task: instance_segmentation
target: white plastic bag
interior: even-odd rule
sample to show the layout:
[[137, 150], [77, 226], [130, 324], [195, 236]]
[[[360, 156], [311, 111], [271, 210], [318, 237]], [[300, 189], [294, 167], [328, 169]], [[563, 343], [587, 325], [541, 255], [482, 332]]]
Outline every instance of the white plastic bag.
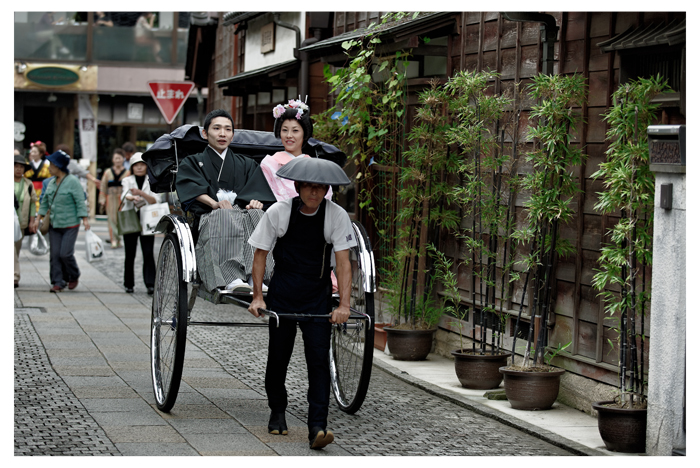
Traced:
[[155, 234], [155, 230], [162, 216], [169, 214], [170, 212], [168, 203], [157, 203], [155, 204], [151, 204], [144, 206], [139, 210], [142, 229], [142, 235], [151, 235]]
[[16, 210], [13, 209], [14, 213], [14, 242], [15, 242], [19, 241], [22, 237], [22, 231], [21, 229], [19, 219]]
[[86, 256], [89, 263], [102, 258], [104, 251], [103, 243], [99, 236], [93, 233], [92, 230], [87, 230], [85, 234]]
[[29, 249], [32, 254], [39, 256], [47, 254], [49, 251], [49, 247], [48, 243], [45, 238], [40, 231], [37, 231], [36, 234], [31, 235], [30, 244]]

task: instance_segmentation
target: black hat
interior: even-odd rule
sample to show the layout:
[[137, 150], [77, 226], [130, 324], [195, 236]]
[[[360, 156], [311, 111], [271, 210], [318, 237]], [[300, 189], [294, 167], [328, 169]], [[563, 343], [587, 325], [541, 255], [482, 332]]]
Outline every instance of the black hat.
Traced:
[[335, 163], [324, 159], [308, 157], [298, 157], [289, 162], [277, 171], [277, 176], [298, 182], [304, 182], [328, 185], [347, 185], [351, 183], [344, 171]]
[[30, 169], [31, 167], [26, 161], [24, 157], [21, 155], [14, 155], [14, 163], [17, 164], [23, 164], [25, 167], [25, 171]]

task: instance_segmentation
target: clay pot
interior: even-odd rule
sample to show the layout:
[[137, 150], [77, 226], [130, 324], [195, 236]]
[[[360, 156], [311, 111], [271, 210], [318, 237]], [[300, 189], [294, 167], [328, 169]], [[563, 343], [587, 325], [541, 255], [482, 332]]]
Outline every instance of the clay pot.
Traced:
[[507, 361], [511, 353], [502, 353], [493, 355], [489, 354], [482, 355], [476, 354], [471, 354], [470, 349], [464, 349], [451, 352], [455, 359], [455, 369], [458, 379], [463, 387], [471, 389], [485, 390], [498, 388], [504, 376], [499, 372], [499, 368], [507, 365]]
[[600, 401], [592, 404], [592, 408], [598, 412], [598, 422], [599, 432], [608, 450], [623, 453], [644, 453], [646, 450], [646, 437], [647, 409], [627, 409], [605, 406], [611, 404], [615, 405], [615, 401]]
[[507, 397], [512, 407], [516, 409], [527, 410], [543, 410], [550, 409], [558, 396], [560, 379], [566, 370], [560, 369], [550, 372], [528, 372], [508, 369], [502, 366], [498, 371], [504, 375], [504, 385]]
[[384, 329], [387, 333], [387, 343], [391, 354], [396, 360], [413, 361], [424, 360], [431, 350], [434, 334], [437, 328], [425, 330], [411, 330], [395, 329], [391, 327], [385, 327]]
[[391, 323], [374, 323], [374, 347], [384, 352], [387, 339], [387, 334], [383, 327], [388, 326], [392, 324]]

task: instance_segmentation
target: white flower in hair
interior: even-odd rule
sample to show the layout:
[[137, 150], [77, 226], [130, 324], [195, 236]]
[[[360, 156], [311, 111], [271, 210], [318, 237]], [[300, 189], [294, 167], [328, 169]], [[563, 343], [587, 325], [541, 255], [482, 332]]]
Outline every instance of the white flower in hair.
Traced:
[[285, 111], [285, 107], [279, 104], [273, 109], [273, 115], [275, 118], [275, 119], [279, 118], [283, 115]]
[[281, 117], [287, 109], [296, 109], [297, 111], [296, 116], [295, 114], [296, 119], [301, 119], [305, 112], [309, 111], [308, 105], [300, 100], [290, 99], [288, 103], [283, 105], [279, 104], [273, 108], [273, 116], [277, 119]]

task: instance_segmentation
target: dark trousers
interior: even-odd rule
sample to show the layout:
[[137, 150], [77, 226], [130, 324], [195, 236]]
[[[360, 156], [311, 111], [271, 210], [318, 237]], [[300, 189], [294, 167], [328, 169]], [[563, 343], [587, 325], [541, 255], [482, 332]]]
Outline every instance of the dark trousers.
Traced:
[[[314, 426], [326, 429], [330, 394], [330, 376], [329, 359], [331, 324], [327, 321], [298, 321], [303, 337], [309, 384], [307, 395], [309, 406], [307, 423], [310, 431]], [[296, 333], [296, 321], [282, 319], [278, 328], [271, 319], [269, 330], [269, 348], [265, 380], [265, 386], [268, 399], [268, 405], [273, 412], [285, 412], [288, 403], [285, 383], [288, 366], [293, 350]]]
[[127, 234], [123, 235], [125, 252], [124, 286], [130, 288], [134, 288], [134, 262], [136, 254], [137, 244], [140, 238], [141, 249], [143, 257], [143, 279], [146, 287], [153, 287], [155, 282], [155, 263], [153, 255], [154, 245], [154, 236], [150, 235], [141, 235], [139, 231], [135, 233]]
[[76, 281], [80, 276], [80, 271], [76, 260], [74, 256], [75, 244], [79, 231], [79, 226], [69, 228], [49, 228], [50, 256], [50, 277], [52, 285], [56, 285], [62, 288], [66, 286], [67, 282]]

